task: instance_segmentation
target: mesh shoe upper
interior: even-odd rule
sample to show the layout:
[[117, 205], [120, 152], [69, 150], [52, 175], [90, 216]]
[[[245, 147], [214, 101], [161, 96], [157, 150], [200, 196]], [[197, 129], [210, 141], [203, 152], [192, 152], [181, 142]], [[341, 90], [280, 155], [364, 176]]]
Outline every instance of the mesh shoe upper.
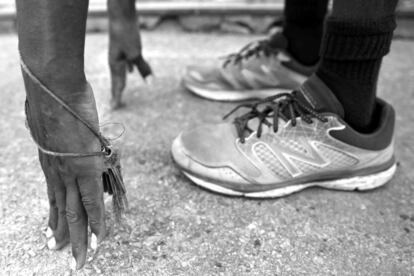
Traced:
[[[285, 186], [293, 183], [315, 181], [346, 176], [353, 176], [381, 170], [393, 164], [393, 140], [392, 136], [394, 117], [393, 109], [382, 101], [378, 103], [382, 108], [383, 117], [378, 124], [377, 133], [365, 134], [358, 134], [354, 131], [348, 131], [349, 127], [341, 117], [343, 110], [330, 91], [324, 91], [312, 95], [314, 108], [302, 93], [296, 92], [300, 95], [287, 96], [281, 100], [269, 100], [253, 106], [251, 111], [237, 118], [233, 124], [228, 123], [204, 126], [182, 133], [173, 143], [173, 157], [183, 170], [203, 178], [230, 185], [238, 185], [238, 189], [263, 189], [267, 185]], [[366, 139], [374, 141], [384, 139], [382, 147], [371, 149], [351, 142]], [[313, 76], [310, 81], [304, 86], [308, 89], [321, 86], [320, 80]], [[348, 133], [349, 138], [341, 139], [333, 133]], [[279, 110], [271, 109], [278, 105]], [[265, 105], [260, 109], [261, 104]]]
[[305, 80], [307, 75], [314, 71], [313, 67], [302, 66], [291, 57], [286, 51], [286, 41], [282, 34], [271, 40], [264, 40], [255, 42], [250, 44], [245, 47], [238, 53], [227, 56], [223, 62], [217, 66], [208, 67], [202, 66], [189, 66], [184, 77], [184, 84], [188, 87], [192, 87], [196, 86], [200, 89], [208, 89], [214, 91], [226, 91], [235, 90], [239, 91], [257, 89], [270, 89], [279, 88], [292, 89], [297, 87]]

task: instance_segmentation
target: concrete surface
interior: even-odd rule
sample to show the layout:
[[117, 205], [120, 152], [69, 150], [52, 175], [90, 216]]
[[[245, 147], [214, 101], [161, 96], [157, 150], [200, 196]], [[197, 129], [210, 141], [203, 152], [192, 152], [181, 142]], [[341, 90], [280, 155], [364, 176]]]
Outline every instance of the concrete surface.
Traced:
[[[211, 62], [216, 57], [235, 50], [256, 37], [227, 35], [173, 33], [166, 29], [162, 32], [143, 33], [145, 52], [157, 75], [159, 81], [152, 86], [145, 86], [136, 73], [131, 76], [124, 98], [128, 103], [128, 108], [113, 113], [109, 109], [109, 74], [106, 62], [107, 50], [107, 38], [104, 33], [87, 36], [86, 59], [87, 76], [95, 91], [102, 123], [119, 122], [125, 124], [127, 132], [117, 142], [124, 152], [123, 163], [130, 204], [130, 209], [122, 226], [113, 225], [109, 201], [107, 207], [109, 235], [95, 255], [89, 254], [89, 262], [82, 271], [75, 273], [69, 271], [70, 254], [69, 247], [57, 253], [46, 249], [42, 229], [47, 225], [48, 207], [44, 177], [39, 166], [34, 145], [24, 125], [24, 90], [18, 63], [17, 40], [15, 35], [1, 35], [0, 66], [0, 199], [0, 274], [7, 275], [246, 275], [414, 275], [414, 142], [413, 138], [414, 102], [414, 41], [394, 41], [391, 54], [385, 59], [378, 94], [394, 104], [398, 112], [396, 153], [400, 164], [397, 175], [388, 185], [375, 191], [362, 193], [329, 191], [315, 188], [281, 199], [260, 201], [225, 197], [202, 190], [185, 179], [175, 167], [170, 156], [170, 142], [182, 129], [206, 122], [217, 122], [234, 104], [209, 102], [191, 95], [180, 86], [180, 78], [186, 64]], [[107, 132], [113, 137], [120, 130], [108, 125]]]

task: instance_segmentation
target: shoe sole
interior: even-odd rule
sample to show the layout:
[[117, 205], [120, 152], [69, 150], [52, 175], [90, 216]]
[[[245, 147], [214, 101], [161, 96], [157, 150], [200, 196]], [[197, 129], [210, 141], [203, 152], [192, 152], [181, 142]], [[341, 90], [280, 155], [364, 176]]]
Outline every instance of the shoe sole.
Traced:
[[256, 99], [263, 99], [277, 94], [286, 93], [292, 91], [292, 89], [284, 88], [261, 89], [255, 90], [233, 91], [219, 90], [206, 90], [188, 83], [184, 81], [184, 86], [189, 90], [195, 94], [203, 98], [211, 100], [220, 101], [229, 101], [229, 102], [249, 100]]
[[386, 170], [374, 174], [363, 176], [357, 176], [335, 180], [324, 181], [293, 185], [260, 192], [242, 192], [223, 187], [214, 183], [210, 182], [184, 171], [183, 172], [192, 182], [204, 188], [220, 194], [252, 198], [276, 198], [289, 195], [311, 187], [320, 187], [328, 189], [348, 191], [365, 191], [374, 189], [384, 185], [391, 180], [396, 170], [396, 163]]

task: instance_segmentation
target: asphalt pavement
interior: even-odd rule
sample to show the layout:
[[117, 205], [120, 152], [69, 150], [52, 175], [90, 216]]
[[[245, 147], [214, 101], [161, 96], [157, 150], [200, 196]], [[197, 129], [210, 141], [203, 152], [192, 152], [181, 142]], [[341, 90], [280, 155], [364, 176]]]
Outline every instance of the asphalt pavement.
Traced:
[[[209, 122], [218, 122], [235, 104], [207, 101], [192, 95], [180, 86], [180, 77], [188, 64], [212, 64], [220, 56], [238, 49], [258, 36], [206, 33], [202, 34], [178, 32], [165, 28], [157, 32], [143, 32], [144, 54], [152, 65], [158, 80], [152, 85], [145, 84], [136, 73], [130, 75], [124, 97], [128, 107], [119, 111], [110, 111], [109, 72], [107, 64], [107, 34], [88, 34], [86, 46], [86, 74], [95, 91], [101, 123], [113, 122], [122, 123], [127, 132], [115, 142], [123, 151], [123, 164], [130, 208], [121, 226], [113, 223], [110, 199], [106, 199], [109, 235], [95, 254], [89, 253], [88, 262], [84, 269], [76, 274], [131, 275], [411, 275], [414, 271], [414, 40], [394, 40], [391, 54], [384, 59], [378, 90], [379, 96], [392, 103], [397, 110], [396, 153], [399, 164], [397, 174], [391, 182], [382, 188], [368, 192], [341, 192], [314, 188], [281, 199], [259, 200], [226, 197], [208, 192], [190, 183], [174, 165], [170, 155], [170, 143], [183, 129]], [[70, 247], [58, 252], [48, 251], [42, 230], [47, 226], [48, 206], [45, 181], [37, 157], [37, 151], [25, 126], [24, 105], [24, 90], [18, 59], [16, 35], [1, 35], [0, 60], [0, 215], [0, 267], [3, 275], [69, 275]], [[106, 125], [104, 132], [111, 137], [116, 137], [120, 130], [116, 125]]]

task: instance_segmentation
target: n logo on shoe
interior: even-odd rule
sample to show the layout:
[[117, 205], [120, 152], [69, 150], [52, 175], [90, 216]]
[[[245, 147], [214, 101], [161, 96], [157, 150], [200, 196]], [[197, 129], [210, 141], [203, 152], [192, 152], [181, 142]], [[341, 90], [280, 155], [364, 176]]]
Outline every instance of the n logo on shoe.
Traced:
[[[295, 144], [300, 145], [300, 149], [299, 147], [294, 148], [282, 143], [277, 143], [277, 146], [271, 146], [265, 143], [261, 142], [254, 144], [255, 151], [257, 153], [258, 147], [265, 148], [268, 153], [274, 157], [269, 159], [274, 159], [278, 160], [283, 167], [292, 177], [296, 177], [304, 173], [304, 172], [301, 168], [300, 164], [304, 164], [310, 166], [321, 168], [328, 166], [330, 163], [330, 161], [325, 159], [323, 155], [320, 152], [317, 147], [318, 142], [311, 141], [307, 141], [303, 139], [299, 139]], [[264, 160], [259, 157], [262, 161]]]

